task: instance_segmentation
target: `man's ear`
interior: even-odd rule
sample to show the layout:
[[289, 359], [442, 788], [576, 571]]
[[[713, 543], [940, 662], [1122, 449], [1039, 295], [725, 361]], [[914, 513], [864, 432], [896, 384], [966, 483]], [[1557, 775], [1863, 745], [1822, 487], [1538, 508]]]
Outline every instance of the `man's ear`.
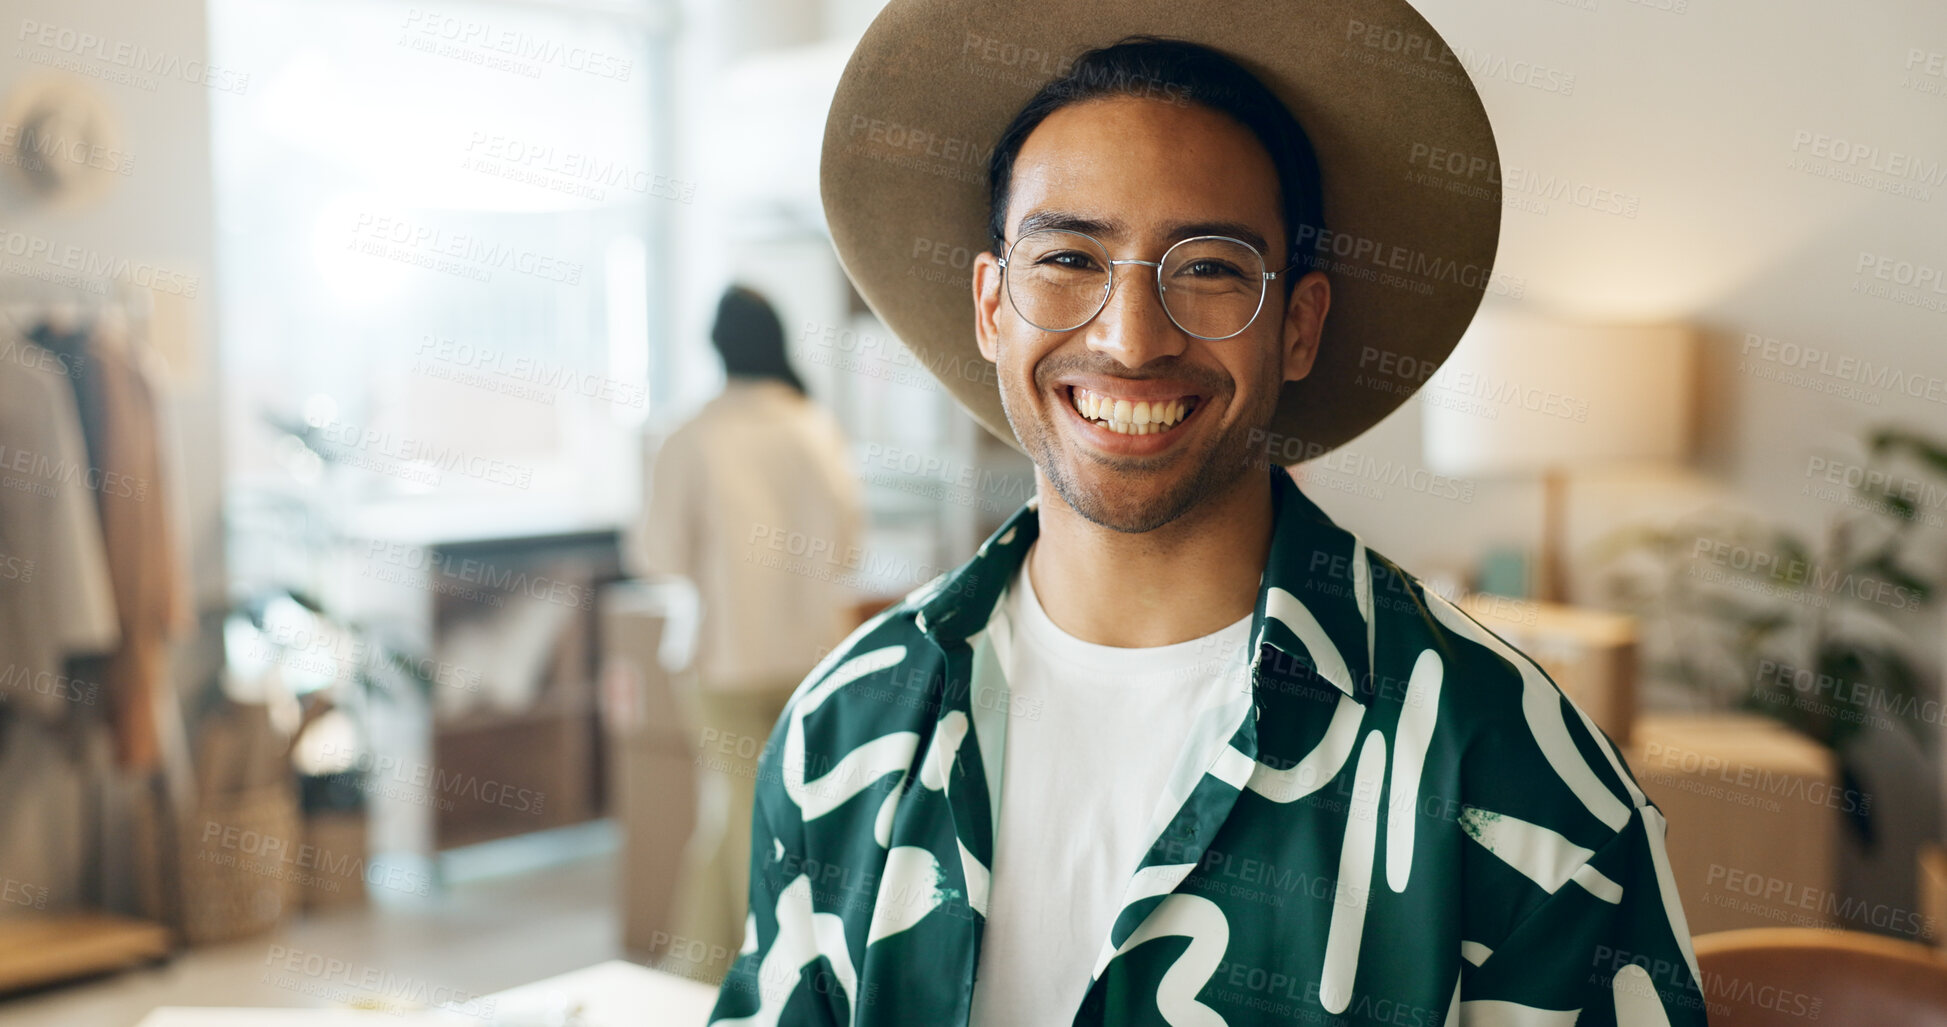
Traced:
[[1316, 270], [1307, 273], [1291, 287], [1283, 324], [1282, 349], [1285, 381], [1302, 380], [1311, 372], [1319, 347], [1324, 323], [1330, 304], [1330, 284], [1324, 273]]
[[1001, 270], [998, 259], [992, 252], [983, 251], [975, 256], [971, 284], [975, 306], [977, 343], [982, 356], [991, 363], [998, 363], [998, 348], [999, 340], [998, 315], [1001, 299]]

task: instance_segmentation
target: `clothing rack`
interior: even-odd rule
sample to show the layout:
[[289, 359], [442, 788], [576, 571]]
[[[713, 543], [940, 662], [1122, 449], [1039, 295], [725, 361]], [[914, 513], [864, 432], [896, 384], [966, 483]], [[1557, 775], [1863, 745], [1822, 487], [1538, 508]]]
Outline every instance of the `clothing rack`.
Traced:
[[[154, 703], [158, 770], [125, 772], [100, 750], [108, 744], [102, 720], [81, 721], [60, 736], [70, 751], [86, 809], [81, 826], [85, 869], [80, 879], [82, 907], [0, 918], [0, 993], [96, 973], [167, 956], [172, 944], [168, 922], [181, 923], [177, 833], [193, 790], [186, 731], [167, 673]], [[118, 281], [81, 275], [56, 280], [12, 275], [0, 276], [0, 333], [30, 340], [39, 326], [50, 323], [62, 334], [85, 333], [95, 341], [103, 330], [118, 333], [122, 342], [139, 345], [146, 336], [151, 307], [147, 291]], [[141, 905], [151, 916], [133, 917], [87, 906], [107, 901], [110, 844], [131, 843], [143, 835], [142, 817], [133, 813], [112, 828], [109, 794], [117, 788], [130, 790], [151, 809], [157, 892]], [[46, 728], [28, 723], [7, 725], [8, 733]], [[131, 853], [128, 862], [139, 865], [141, 856]]]
[[153, 303], [149, 291], [119, 280], [90, 276], [73, 276], [60, 280], [0, 274], [0, 326], [26, 338], [36, 324], [50, 320], [63, 330], [99, 324], [106, 320], [121, 319], [139, 337], [150, 319]]

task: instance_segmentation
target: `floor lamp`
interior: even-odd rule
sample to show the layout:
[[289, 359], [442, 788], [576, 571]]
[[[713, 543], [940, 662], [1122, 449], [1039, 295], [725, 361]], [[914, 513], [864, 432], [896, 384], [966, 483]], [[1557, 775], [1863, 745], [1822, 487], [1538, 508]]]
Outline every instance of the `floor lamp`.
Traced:
[[1428, 468], [1461, 479], [1540, 478], [1543, 495], [1542, 529], [1533, 590], [1545, 602], [1567, 602], [1565, 526], [1569, 475], [1608, 464], [1681, 461], [1688, 449], [1694, 380], [1694, 333], [1686, 324], [1630, 324], [1570, 320], [1497, 305], [1483, 307], [1454, 353], [1424, 388], [1423, 444]]

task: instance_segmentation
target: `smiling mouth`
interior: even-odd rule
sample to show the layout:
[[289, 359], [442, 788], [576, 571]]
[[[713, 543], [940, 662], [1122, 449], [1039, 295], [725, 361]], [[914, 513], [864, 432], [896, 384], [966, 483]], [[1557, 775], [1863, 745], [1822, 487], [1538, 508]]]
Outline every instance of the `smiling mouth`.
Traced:
[[1145, 435], [1165, 433], [1179, 426], [1196, 408], [1198, 400], [1193, 394], [1170, 400], [1132, 401], [1102, 394], [1075, 386], [1069, 388], [1069, 402], [1082, 417], [1113, 432], [1130, 435]]

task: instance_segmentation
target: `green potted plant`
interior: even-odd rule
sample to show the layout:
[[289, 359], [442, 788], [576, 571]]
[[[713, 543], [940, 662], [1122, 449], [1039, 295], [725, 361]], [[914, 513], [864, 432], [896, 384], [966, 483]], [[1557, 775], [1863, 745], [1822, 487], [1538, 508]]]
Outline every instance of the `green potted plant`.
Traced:
[[[1922, 750], [1932, 751], [1938, 710], [1923, 663], [1914, 651], [1939, 592], [1938, 574], [1917, 559], [1919, 531], [1947, 525], [1947, 444], [1913, 431], [1885, 426], [1868, 434], [1864, 462], [1814, 462], [1802, 495], [1838, 506], [1818, 540], [1759, 517], [1713, 507], [1666, 526], [1633, 526], [1599, 540], [1594, 552], [1608, 585], [1606, 603], [1637, 614], [1649, 639], [1645, 677], [1678, 684], [1705, 708], [1745, 710], [1772, 717], [1836, 753], [1843, 787], [1863, 793], [1852, 747], [1865, 729], [1897, 723], [1910, 732]], [[1856, 803], [1845, 808], [1857, 840], [1869, 848], [1875, 836], [1871, 803]]]

